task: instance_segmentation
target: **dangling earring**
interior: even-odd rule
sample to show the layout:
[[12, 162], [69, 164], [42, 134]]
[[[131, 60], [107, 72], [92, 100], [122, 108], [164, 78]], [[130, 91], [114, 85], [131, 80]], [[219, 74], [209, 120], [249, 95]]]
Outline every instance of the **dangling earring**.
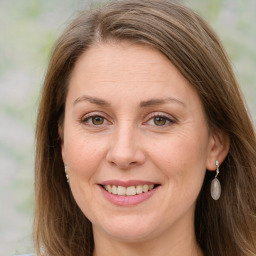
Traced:
[[64, 164], [65, 173], [66, 175], [67, 183], [69, 183], [69, 177], [67, 171], [67, 166], [68, 165]]
[[214, 200], [218, 200], [220, 198], [221, 192], [221, 185], [218, 179], [217, 178], [217, 177], [219, 173], [219, 162], [217, 159], [216, 164], [216, 168], [217, 166], [215, 178], [212, 180], [211, 185], [211, 196]]

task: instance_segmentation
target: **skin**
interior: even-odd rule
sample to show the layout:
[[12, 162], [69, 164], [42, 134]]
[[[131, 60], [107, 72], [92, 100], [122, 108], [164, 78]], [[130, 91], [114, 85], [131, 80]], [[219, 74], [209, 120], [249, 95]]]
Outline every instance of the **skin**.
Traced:
[[[95, 45], [85, 52], [78, 60], [73, 71], [66, 100], [64, 125], [60, 130], [62, 137], [62, 155], [64, 163], [67, 164], [71, 190], [77, 203], [83, 212], [92, 223], [94, 235], [95, 247], [94, 256], [109, 255], [186, 255], [202, 255], [195, 240], [194, 223], [195, 202], [201, 188], [206, 170], [215, 170], [215, 161], [224, 159], [227, 149], [227, 144], [221, 134], [210, 132], [201, 102], [197, 94], [188, 82], [164, 55], [144, 45], [122, 42]], [[151, 198], [137, 205], [129, 206], [117, 206], [106, 200], [98, 184], [111, 179], [124, 181], [131, 180], [147, 180], [161, 185]], [[95, 125], [93, 116], [101, 116], [100, 124]], [[162, 117], [161, 122], [156, 123], [156, 116]]]

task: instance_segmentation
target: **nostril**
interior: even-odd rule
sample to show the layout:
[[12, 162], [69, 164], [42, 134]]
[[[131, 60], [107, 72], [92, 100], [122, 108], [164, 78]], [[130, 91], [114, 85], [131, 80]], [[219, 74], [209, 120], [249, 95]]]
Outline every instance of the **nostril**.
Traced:
[[135, 161], [128, 163], [130, 162], [122, 163], [124, 162], [120, 162], [110, 161], [112, 162], [108, 162], [113, 166], [115, 166], [121, 169], [126, 169], [137, 165], [138, 163]]
[[141, 149], [137, 148], [127, 147], [118, 148], [117, 146], [108, 150], [106, 157], [106, 160], [113, 166], [120, 167], [118, 168], [125, 169], [139, 165], [144, 163], [145, 159], [145, 157], [144, 153]]

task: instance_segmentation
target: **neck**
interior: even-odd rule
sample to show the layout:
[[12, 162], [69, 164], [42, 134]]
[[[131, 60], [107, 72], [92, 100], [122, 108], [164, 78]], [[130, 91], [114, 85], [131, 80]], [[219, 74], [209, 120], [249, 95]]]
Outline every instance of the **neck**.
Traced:
[[145, 256], [143, 255], [152, 256], [204, 256], [200, 248], [197, 243], [194, 231], [194, 227], [187, 227], [186, 229], [178, 230], [175, 232], [168, 232], [168, 234], [161, 234], [161, 236], [157, 236], [153, 237], [149, 240], [144, 241], [134, 242], [121, 241], [114, 238], [109, 238], [109, 236], [105, 235], [98, 230], [94, 228], [94, 234], [95, 248], [93, 256], [102, 256], [106, 255], [119, 256], [119, 255], [126, 256]]

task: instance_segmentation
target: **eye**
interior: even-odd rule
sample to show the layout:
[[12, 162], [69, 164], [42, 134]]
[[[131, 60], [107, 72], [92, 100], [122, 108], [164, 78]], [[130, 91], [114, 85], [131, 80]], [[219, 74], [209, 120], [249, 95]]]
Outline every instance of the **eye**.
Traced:
[[152, 126], [166, 127], [167, 126], [173, 124], [171, 123], [175, 123], [175, 120], [170, 116], [166, 114], [162, 113], [153, 113], [149, 115], [148, 120], [146, 123]]
[[153, 120], [154, 124], [158, 126], [162, 126], [165, 125], [168, 120], [164, 117], [158, 116], [156, 117], [154, 117]]
[[100, 116], [94, 116], [96, 117], [91, 117], [91, 122], [95, 125], [102, 125], [104, 122], [104, 118]]
[[107, 120], [103, 117], [99, 115], [87, 115], [82, 119], [82, 123], [86, 125], [97, 126], [103, 125], [107, 123]]

